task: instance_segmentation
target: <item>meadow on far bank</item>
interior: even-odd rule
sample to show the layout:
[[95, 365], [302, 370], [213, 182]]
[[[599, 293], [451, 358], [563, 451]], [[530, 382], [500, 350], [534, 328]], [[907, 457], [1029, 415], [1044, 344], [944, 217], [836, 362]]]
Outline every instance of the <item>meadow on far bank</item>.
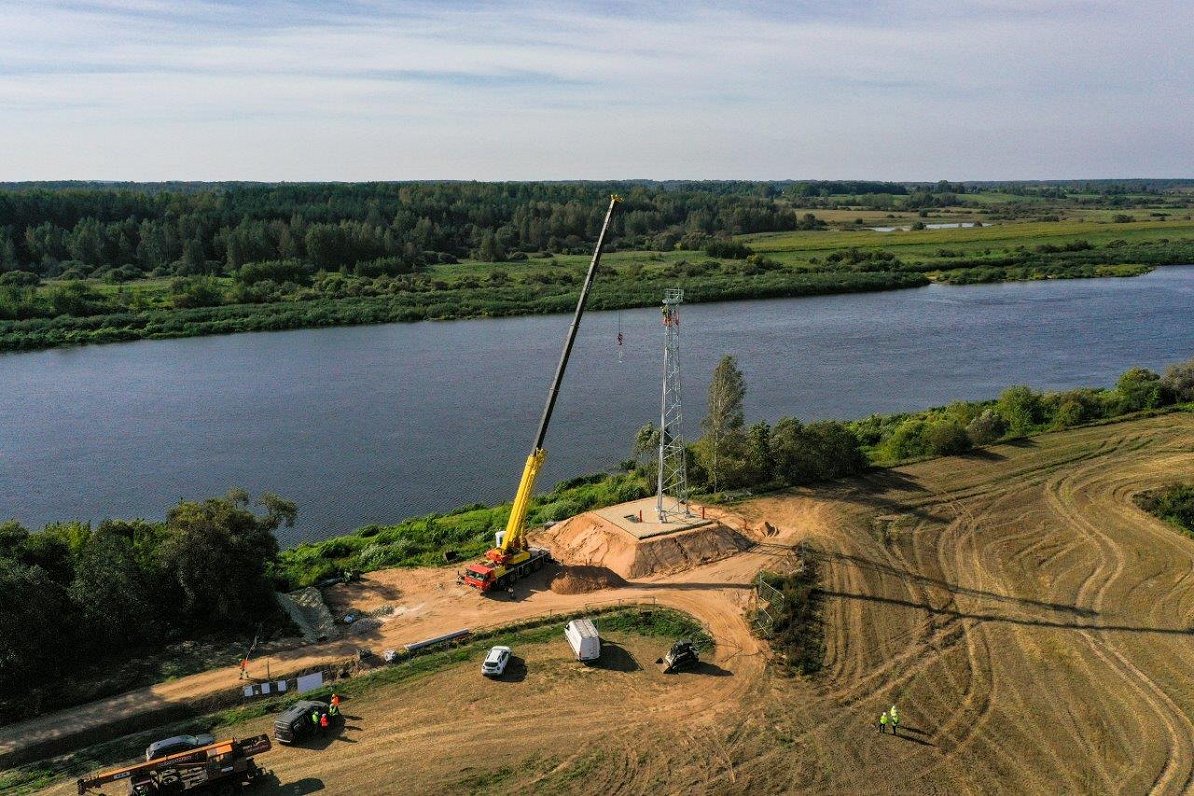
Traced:
[[212, 185], [197, 194], [84, 188], [54, 190], [17, 187], [0, 192], [0, 352], [70, 345], [297, 328], [567, 312], [575, 302], [601, 218], [603, 190], [624, 192], [590, 304], [598, 310], [653, 306], [664, 288], [683, 287], [690, 302], [790, 297], [997, 281], [1138, 275], [1160, 265], [1194, 263], [1193, 195], [1179, 186], [1142, 190], [1139, 186], [970, 188], [963, 184], [907, 185], [888, 183], [694, 183], [675, 188], [623, 183], [442, 185], [430, 184], [265, 187]]

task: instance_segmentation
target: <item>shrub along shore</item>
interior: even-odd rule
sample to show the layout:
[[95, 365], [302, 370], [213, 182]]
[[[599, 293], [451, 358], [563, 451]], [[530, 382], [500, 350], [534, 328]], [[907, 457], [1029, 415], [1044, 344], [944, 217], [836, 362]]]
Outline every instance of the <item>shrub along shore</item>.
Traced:
[[[287, 624], [271, 597], [273, 591], [307, 586], [344, 572], [442, 564], [448, 551], [463, 559], [482, 554], [509, 516], [510, 505], [473, 505], [442, 514], [430, 514], [387, 526], [369, 525], [349, 534], [280, 550], [273, 532], [295, 520], [296, 506], [274, 495], [261, 495], [256, 513], [247, 493], [237, 489], [224, 497], [182, 502], [170, 509], [164, 521], [106, 520], [95, 527], [79, 521], [53, 523], [34, 533], [14, 521], [0, 522], [0, 684], [0, 706], [12, 700], [62, 700], [62, 678], [80, 682], [103, 677], [104, 664], [137, 655], [160, 655], [168, 644], [196, 638], [226, 641], [284, 629]], [[765, 491], [833, 479], [919, 457], [964, 453], [974, 447], [1084, 424], [1188, 407], [1194, 399], [1194, 360], [1171, 367], [1163, 376], [1138, 367], [1124, 373], [1113, 388], [1041, 393], [1024, 386], [1011, 387], [991, 401], [957, 403], [913, 413], [874, 416], [849, 422], [819, 421], [805, 424], [793, 417], [746, 426], [741, 408], [746, 386], [732, 357], [725, 357], [714, 373], [704, 435], [689, 446], [689, 482], [698, 500], [724, 500], [726, 491]], [[527, 522], [536, 526], [651, 494], [657, 432], [649, 425], [636, 435], [634, 453], [617, 471], [571, 479], [534, 498]], [[76, 652], [68, 659], [57, 653], [66, 645]]]
[[[573, 310], [578, 292], [570, 286], [462, 284], [432, 281], [396, 281], [380, 277], [374, 280], [353, 279], [361, 295], [310, 295], [299, 300], [283, 298], [265, 303], [240, 303], [211, 306], [136, 309], [114, 305], [102, 312], [103, 295], [83, 281], [57, 290], [73, 291], [72, 300], [93, 303], [97, 311], [79, 315], [68, 313], [6, 321], [0, 313], [0, 352], [33, 350], [52, 347], [306, 328], [563, 313]], [[713, 273], [686, 279], [691, 302], [705, 302], [796, 297], [903, 289], [929, 284], [923, 273], [805, 273], [782, 271], [747, 280]], [[656, 306], [664, 288], [674, 285], [674, 279], [606, 280], [596, 286], [589, 306], [596, 311]], [[180, 290], [199, 289], [183, 285]]]
[[[718, 452], [718, 491], [764, 491], [827, 480], [863, 471], [870, 466], [888, 466], [918, 458], [965, 453], [975, 447], [1147, 412], [1163, 411], [1194, 401], [1194, 364], [1193, 360], [1171, 367], [1163, 376], [1140, 367], [1127, 370], [1112, 388], [1089, 388], [1043, 393], [1022, 385], [1008, 388], [995, 400], [955, 403], [918, 412], [873, 416], [849, 422], [821, 421], [805, 424], [793, 418], [783, 418], [773, 426], [762, 421], [722, 433]], [[480, 555], [492, 541], [492, 532], [504, 527], [511, 505], [474, 505], [441, 514], [431, 514], [387, 526], [369, 525], [347, 535], [302, 544], [280, 552], [273, 572], [277, 583], [291, 587], [309, 585], [347, 570], [362, 572], [393, 566], [440, 565], [445, 551], [454, 551], [463, 558]], [[580, 512], [644, 497], [654, 492], [654, 458], [649, 454], [658, 439], [649, 425], [639, 432], [634, 459], [625, 461], [620, 472], [589, 475], [565, 481], [533, 499], [528, 522], [535, 526], [568, 518]], [[708, 434], [689, 446], [689, 483], [696, 494], [716, 500], [709, 465], [713, 455]]]

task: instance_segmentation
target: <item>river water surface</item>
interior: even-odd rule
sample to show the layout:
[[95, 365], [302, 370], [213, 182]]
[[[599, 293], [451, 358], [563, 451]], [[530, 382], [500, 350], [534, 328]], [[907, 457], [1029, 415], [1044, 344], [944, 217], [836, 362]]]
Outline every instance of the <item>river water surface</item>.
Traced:
[[[299, 503], [300, 523], [281, 537], [288, 544], [474, 502], [497, 502], [512, 498], [570, 318], [560, 315], [259, 333], [85, 347], [0, 356], [0, 518], [15, 517], [33, 528], [53, 520], [140, 516], [159, 519], [175, 501], [221, 494], [233, 486], [276, 492]], [[747, 379], [747, 420], [849, 418], [990, 397], [1014, 382], [1049, 389], [1107, 385], [1132, 364], [1157, 369], [1194, 355], [1194, 266], [1178, 266], [1130, 279], [1073, 280], [956, 287], [937, 285], [895, 292], [685, 306], [682, 310], [681, 352], [688, 436], [697, 434], [710, 372], [723, 353], [736, 354]], [[633, 431], [659, 414], [662, 334], [658, 309], [586, 314], [546, 443], [549, 457], [539, 485], [614, 465], [629, 455]], [[619, 362], [618, 329], [625, 339]]]

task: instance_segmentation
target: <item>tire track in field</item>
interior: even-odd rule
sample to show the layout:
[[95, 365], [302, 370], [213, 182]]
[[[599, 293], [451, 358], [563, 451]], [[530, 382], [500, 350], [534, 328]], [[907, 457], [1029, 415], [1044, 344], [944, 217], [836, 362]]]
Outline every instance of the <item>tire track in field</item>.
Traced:
[[[1077, 591], [1077, 603], [1090, 605], [1101, 617], [1108, 604], [1108, 596], [1125, 577], [1127, 562], [1123, 545], [1088, 518], [1092, 505], [1101, 508], [1100, 517], [1106, 519], [1113, 514], [1116, 492], [1106, 469], [1087, 465], [1051, 481], [1044, 493], [1049, 505], [1057, 516], [1098, 546], [1099, 563]], [[1190, 785], [1194, 772], [1189, 743], [1194, 727], [1154, 680], [1136, 665], [1106, 636], [1084, 631], [1081, 635], [1091, 652], [1130, 689], [1151, 708], [1151, 715], [1160, 721], [1162, 730], [1167, 738], [1165, 763], [1152, 782], [1150, 792], [1184, 792]], [[1120, 446], [1129, 452], [1147, 448], [1148, 440], [1137, 437], [1125, 437]], [[1103, 492], [1103, 500], [1092, 500], [1088, 494], [1096, 490]], [[1112, 497], [1111, 506], [1106, 506], [1108, 493]], [[1129, 595], [1135, 585], [1129, 585], [1126, 590]]]

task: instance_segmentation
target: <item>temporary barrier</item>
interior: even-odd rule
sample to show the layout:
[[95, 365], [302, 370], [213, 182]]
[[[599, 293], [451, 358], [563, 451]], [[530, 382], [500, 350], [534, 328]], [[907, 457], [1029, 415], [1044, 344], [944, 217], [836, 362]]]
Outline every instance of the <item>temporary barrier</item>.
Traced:
[[316, 689], [322, 686], [323, 682], [323, 672], [316, 672], [311, 674], [301, 676], [297, 678], [297, 692], [302, 693]]
[[468, 635], [471, 631], [467, 628], [456, 631], [409, 644], [403, 645], [406, 651], [411, 652], [441, 643], [456, 640]]

